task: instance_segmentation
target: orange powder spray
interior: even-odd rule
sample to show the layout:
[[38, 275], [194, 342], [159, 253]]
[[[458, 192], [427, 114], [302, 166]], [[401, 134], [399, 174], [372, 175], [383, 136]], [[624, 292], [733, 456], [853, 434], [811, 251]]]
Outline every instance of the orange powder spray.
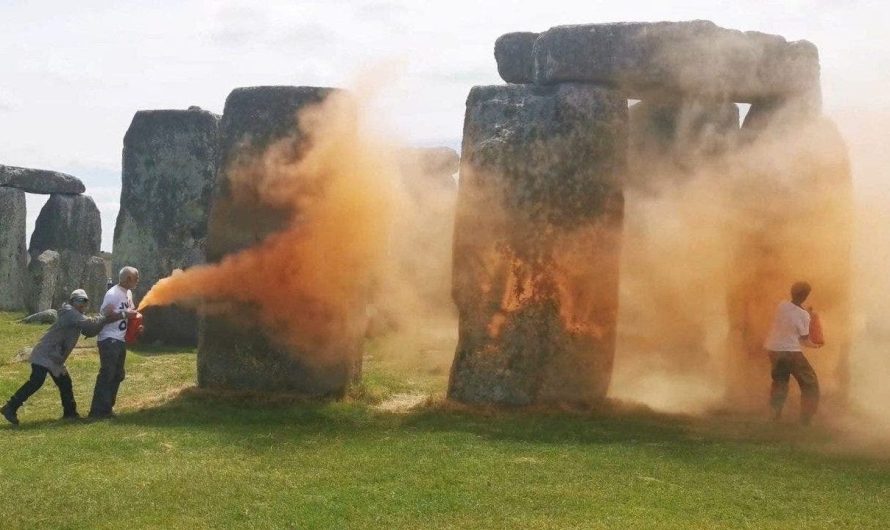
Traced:
[[358, 98], [344, 93], [334, 93], [317, 105], [306, 109], [298, 115], [298, 125], [309, 147], [295, 160], [286, 140], [273, 144], [259, 159], [242, 164], [231, 178], [234, 193], [255, 192], [262, 203], [291, 213], [286, 227], [253, 247], [224, 257], [219, 263], [197, 266], [159, 281], [141, 301], [140, 308], [177, 303], [209, 313], [224, 312], [252, 316], [274, 338], [311, 354], [324, 352], [326, 346], [341, 336], [353, 336], [364, 324], [365, 307], [369, 293], [383, 270], [394, 209], [396, 166], [389, 149], [365, 130]]

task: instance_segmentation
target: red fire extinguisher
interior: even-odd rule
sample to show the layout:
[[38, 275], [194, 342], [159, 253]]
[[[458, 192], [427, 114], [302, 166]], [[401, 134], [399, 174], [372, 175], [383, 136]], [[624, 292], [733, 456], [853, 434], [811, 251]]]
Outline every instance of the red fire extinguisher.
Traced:
[[135, 315], [127, 319], [127, 327], [125, 337], [125, 341], [128, 345], [136, 342], [141, 334], [143, 318], [140, 312], [135, 314]]
[[821, 321], [818, 314], [810, 308], [810, 315], [809, 340], [814, 344], [821, 346], [825, 344], [825, 341]]

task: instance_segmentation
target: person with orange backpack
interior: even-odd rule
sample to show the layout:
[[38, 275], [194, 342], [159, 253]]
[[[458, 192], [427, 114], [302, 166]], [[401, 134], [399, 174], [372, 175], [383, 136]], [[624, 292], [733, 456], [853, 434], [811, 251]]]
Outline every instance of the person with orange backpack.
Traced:
[[795, 282], [790, 289], [791, 300], [780, 303], [776, 311], [772, 327], [764, 345], [770, 356], [772, 384], [770, 398], [774, 421], [779, 419], [787, 397], [790, 377], [794, 377], [801, 389], [801, 401], [800, 420], [805, 425], [809, 424], [818, 407], [820, 393], [817, 375], [803, 352], [803, 347], [820, 348], [824, 343], [818, 316], [814, 316], [802, 306], [811, 292], [811, 286], [805, 282]]

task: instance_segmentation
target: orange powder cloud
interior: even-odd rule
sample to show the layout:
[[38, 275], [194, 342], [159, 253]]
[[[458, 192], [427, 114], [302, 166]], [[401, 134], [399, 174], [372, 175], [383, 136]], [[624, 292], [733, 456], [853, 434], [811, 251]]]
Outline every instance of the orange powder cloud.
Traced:
[[257, 320], [272, 337], [308, 352], [318, 351], [343, 337], [355, 337], [365, 327], [365, 305], [384, 265], [392, 220], [396, 166], [389, 154], [393, 151], [375, 140], [363, 127], [358, 98], [337, 92], [318, 105], [303, 110], [298, 117], [299, 128], [309, 147], [295, 160], [287, 138], [271, 146], [260, 158], [244, 163], [230, 175], [233, 193], [255, 193], [263, 204], [291, 212], [287, 226], [255, 246], [226, 256], [219, 263], [197, 266], [159, 281], [143, 299], [139, 308], [176, 303], [208, 312], [224, 312]]

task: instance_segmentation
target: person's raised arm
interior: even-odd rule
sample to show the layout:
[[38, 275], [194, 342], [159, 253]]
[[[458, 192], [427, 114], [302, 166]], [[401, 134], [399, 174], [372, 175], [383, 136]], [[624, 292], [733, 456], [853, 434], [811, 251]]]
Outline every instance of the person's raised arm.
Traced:
[[88, 337], [92, 337], [98, 335], [101, 330], [110, 319], [106, 316], [100, 315], [94, 317], [90, 317], [80, 314], [77, 323], [78, 328], [83, 336]]

